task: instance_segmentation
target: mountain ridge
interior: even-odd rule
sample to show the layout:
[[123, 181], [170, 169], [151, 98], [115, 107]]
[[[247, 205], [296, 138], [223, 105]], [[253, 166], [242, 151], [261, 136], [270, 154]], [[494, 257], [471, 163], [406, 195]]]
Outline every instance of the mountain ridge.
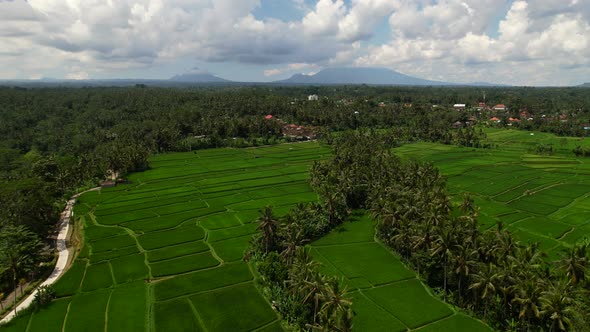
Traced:
[[296, 74], [287, 79], [275, 81], [272, 83], [281, 84], [324, 84], [345, 85], [349, 84], [354, 85], [358, 84], [379, 85], [412, 85], [429, 86], [452, 85], [458, 85], [454, 83], [428, 80], [406, 75], [390, 69], [374, 67], [336, 67], [334, 68], [326, 68], [313, 75]]

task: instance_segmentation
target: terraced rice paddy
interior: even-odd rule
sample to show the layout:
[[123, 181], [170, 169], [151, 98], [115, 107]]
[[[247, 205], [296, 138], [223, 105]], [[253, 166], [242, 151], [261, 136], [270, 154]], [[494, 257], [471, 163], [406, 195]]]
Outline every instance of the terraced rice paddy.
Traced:
[[[587, 212], [590, 207], [590, 158], [576, 158], [571, 151], [577, 145], [588, 146], [590, 142], [576, 138], [560, 138], [550, 134], [528, 132], [513, 130], [489, 130], [488, 138], [498, 146], [489, 150], [474, 149], [428, 143], [421, 143], [406, 145], [396, 150], [399, 155], [433, 162], [448, 178], [448, 186], [451, 192], [458, 194], [468, 191], [474, 195], [476, 204], [481, 208], [479, 220], [484, 228], [494, 227], [499, 222], [503, 222], [506, 227], [514, 232], [522, 242], [537, 242], [553, 259], [564, 246], [569, 246], [590, 236], [590, 216]], [[550, 156], [534, 155], [534, 146], [539, 143], [552, 144], [557, 153]]]
[[321, 262], [323, 273], [342, 277], [347, 285], [353, 300], [353, 309], [356, 314], [353, 319], [354, 329], [360, 331], [492, 331], [489, 327], [477, 320], [457, 312], [451, 307], [430, 294], [428, 289], [417, 278], [415, 273], [404, 266], [398, 258], [380, 244], [374, 241], [374, 222], [365, 216], [357, 216], [350, 222], [346, 222], [321, 239], [312, 244], [312, 253], [315, 259]]
[[[131, 184], [89, 193], [81, 197], [74, 211], [84, 227], [84, 244], [71, 267], [55, 286], [59, 298], [48, 307], [36, 313], [19, 317], [1, 331], [282, 331], [278, 317], [255, 286], [251, 268], [240, 260], [257, 225], [255, 221], [260, 208], [271, 204], [278, 215], [285, 213], [297, 203], [315, 201], [317, 197], [306, 183], [311, 162], [331, 153], [314, 142], [252, 149], [220, 149], [155, 156], [151, 161], [151, 170], [130, 176]], [[492, 130], [487, 134], [499, 147], [489, 150], [478, 150], [427, 143], [410, 144], [396, 149], [401, 156], [431, 161], [448, 177], [449, 188], [453, 193], [472, 192], [481, 210], [480, 220], [484, 228], [494, 227], [500, 220], [523, 241], [537, 242], [552, 255], [590, 234], [590, 162], [573, 156], [570, 149], [583, 142], [536, 133], [534, 137], [523, 131]], [[459, 313], [430, 294], [428, 289], [395, 256], [374, 240], [373, 221], [362, 219], [348, 222], [313, 244], [313, 256], [322, 263], [324, 273], [343, 277], [352, 292], [355, 331], [439, 331], [489, 331], [488, 327], [474, 319]], [[530, 148], [539, 141], [552, 142], [559, 148], [555, 156], [538, 156]]]
[[257, 226], [258, 209], [271, 204], [278, 214], [287, 212], [294, 204], [318, 200], [306, 182], [310, 164], [331, 152], [315, 143], [303, 143], [251, 149], [220, 149], [155, 156], [150, 162], [151, 170], [130, 176], [131, 184], [89, 193], [82, 196], [74, 211], [84, 227], [84, 246], [71, 267], [55, 286], [58, 297], [48, 308], [34, 314], [19, 317], [1, 331], [282, 331], [277, 315], [255, 286], [252, 271], [241, 259]]

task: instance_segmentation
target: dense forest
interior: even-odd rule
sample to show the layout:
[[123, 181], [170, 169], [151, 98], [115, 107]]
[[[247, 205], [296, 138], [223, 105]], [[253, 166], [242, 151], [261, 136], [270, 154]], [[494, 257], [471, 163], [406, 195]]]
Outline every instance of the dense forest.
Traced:
[[[485, 136], [474, 124], [487, 125], [491, 115], [501, 118], [519, 117], [522, 110], [534, 115], [534, 121], [516, 123], [520, 128], [550, 131], [564, 135], [585, 135], [584, 124], [590, 122], [590, 96], [584, 88], [484, 88], [488, 104], [504, 103], [509, 111], [475, 111], [471, 108], [483, 101], [483, 88], [451, 87], [428, 88], [351, 86], [295, 87], [264, 86], [170, 89], [138, 86], [126, 88], [47, 88], [29, 89], [14, 87], [0, 87], [0, 216], [0, 293], [8, 293], [24, 280], [34, 279], [44, 272], [39, 263], [50, 263], [52, 242], [48, 239], [68, 196], [82, 189], [93, 187], [110, 175], [120, 175], [149, 168], [149, 155], [171, 151], [186, 151], [214, 147], [243, 147], [277, 143], [298, 138], [284, 136], [284, 125], [289, 124], [312, 127], [319, 137], [332, 142], [332, 132], [359, 128], [390, 129], [387, 144], [400, 144], [410, 141], [423, 140], [477, 147], [486, 147]], [[467, 103], [467, 110], [457, 111], [451, 107], [456, 103]], [[307, 101], [309, 94], [319, 94], [319, 101]], [[509, 125], [507, 121], [488, 125]]]

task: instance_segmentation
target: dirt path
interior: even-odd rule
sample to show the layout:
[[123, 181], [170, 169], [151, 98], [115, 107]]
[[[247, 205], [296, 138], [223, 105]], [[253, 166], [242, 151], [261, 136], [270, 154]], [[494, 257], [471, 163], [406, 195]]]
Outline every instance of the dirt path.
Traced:
[[[56, 282], [68, 267], [68, 263], [70, 263], [70, 255], [71, 253], [67, 246], [67, 239], [70, 228], [70, 221], [72, 214], [73, 207], [75, 204], [76, 200], [80, 195], [89, 191], [97, 190], [100, 188], [95, 188], [79, 193], [71, 197], [68, 201], [64, 210], [61, 214], [58, 228], [59, 232], [57, 239], [56, 247], [58, 254], [58, 258], [53, 271], [49, 277], [42, 283], [38, 286], [43, 286], [50, 285]], [[18, 304], [16, 308], [10, 311], [0, 322], [1, 323], [5, 323], [11, 320], [15, 316], [16, 312], [23, 310], [30, 306], [33, 301], [38, 290], [38, 287], [25, 299]]]

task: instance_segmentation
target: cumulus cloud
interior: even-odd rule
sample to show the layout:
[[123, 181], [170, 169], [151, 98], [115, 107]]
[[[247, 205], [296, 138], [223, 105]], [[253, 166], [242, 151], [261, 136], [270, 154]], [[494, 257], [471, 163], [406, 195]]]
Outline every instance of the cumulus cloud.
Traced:
[[[408, 74], [421, 74], [426, 78], [464, 82], [482, 80], [514, 84], [532, 85], [547, 84], [570, 84], [587, 80], [590, 70], [590, 8], [589, 0], [556, 1], [546, 0], [514, 1], [494, 0], [473, 1], [469, 0], [440, 0], [433, 2], [406, 2], [388, 18], [394, 36], [390, 42], [369, 48], [367, 54], [359, 56], [354, 62], [358, 65], [379, 65], [401, 70]], [[500, 17], [495, 34], [489, 34], [494, 27], [496, 17]]]
[[[380, 65], [426, 78], [464, 81], [484, 79], [517, 84], [544, 82], [569, 83], [586, 80], [590, 72], [590, 0], [350, 0], [290, 0], [303, 14], [289, 21], [257, 16], [256, 9], [265, 4], [259, 0], [131, 0], [113, 1], [91, 0], [0, 0], [0, 77], [29, 77], [61, 67], [62, 76], [78, 73], [113, 73], [131, 68], [146, 68], [182, 58], [191, 58], [201, 63], [214, 62], [273, 65], [262, 74], [272, 76], [299, 71], [316, 71], [326, 66], [357, 65]], [[383, 42], [385, 36], [380, 35], [378, 44], [372, 38], [388, 23], [388, 42]], [[550, 74], [561, 74], [558, 81], [544, 81]]]

